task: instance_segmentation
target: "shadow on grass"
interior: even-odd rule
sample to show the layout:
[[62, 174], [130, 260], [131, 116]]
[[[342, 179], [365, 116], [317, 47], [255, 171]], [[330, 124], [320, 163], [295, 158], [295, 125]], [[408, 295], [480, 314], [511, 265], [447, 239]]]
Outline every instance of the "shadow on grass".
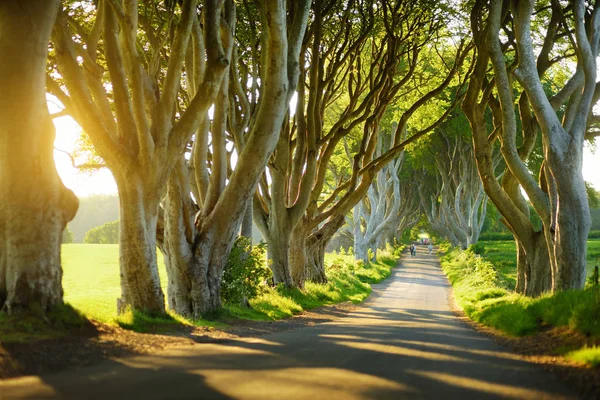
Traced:
[[34, 310], [16, 315], [12, 316], [0, 312], [0, 342], [5, 343], [19, 343], [43, 340], [54, 339], [67, 335], [75, 333], [86, 333], [94, 327], [84, 316], [71, 306], [67, 304], [57, 306], [46, 314], [41, 311]]
[[398, 258], [383, 254], [377, 261], [366, 264], [359, 263], [335, 262], [326, 269], [328, 282], [323, 284], [306, 282], [303, 289], [281, 285], [274, 288], [265, 288], [262, 293], [250, 300], [250, 308], [241, 307], [237, 305], [226, 305], [231, 316], [243, 319], [263, 321], [276, 320], [290, 317], [301, 313], [305, 310], [312, 310], [319, 307], [345, 302], [360, 304], [368, 298], [372, 290], [370, 285], [379, 283], [390, 276], [393, 267], [397, 265]]

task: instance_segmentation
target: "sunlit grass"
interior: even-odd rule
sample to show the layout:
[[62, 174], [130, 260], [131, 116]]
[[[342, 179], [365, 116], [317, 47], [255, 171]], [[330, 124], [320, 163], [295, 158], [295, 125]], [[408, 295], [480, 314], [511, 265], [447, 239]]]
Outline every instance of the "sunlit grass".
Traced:
[[584, 347], [584, 348], [571, 352], [566, 355], [566, 358], [579, 362], [586, 364], [593, 367], [600, 365], [600, 347]]
[[[64, 274], [63, 283], [66, 301], [88, 318], [111, 324], [117, 324], [125, 328], [143, 332], [169, 330], [181, 325], [218, 326], [219, 322], [205, 320], [195, 321], [170, 313], [165, 316], [149, 316], [142, 313], [128, 311], [117, 317], [116, 299], [121, 295], [118, 256], [118, 245], [70, 244], [62, 246], [62, 257]], [[388, 251], [380, 251], [378, 261], [364, 265], [355, 262], [352, 255], [340, 254], [326, 254], [326, 271], [329, 283], [324, 284], [306, 283], [303, 290], [282, 287], [272, 288], [265, 285], [259, 295], [249, 301], [251, 308], [228, 304], [221, 317], [233, 316], [240, 318], [258, 320], [271, 320], [285, 318], [324, 305], [348, 301], [359, 303], [365, 300], [371, 292], [370, 283], [377, 283], [388, 277], [398, 258]], [[162, 288], [166, 290], [166, 272], [161, 253], [158, 251], [158, 264]]]
[[[479, 243], [483, 244], [485, 250], [484, 257], [493, 263], [497, 269], [501, 272], [503, 279], [505, 279], [510, 289], [514, 289], [516, 282], [516, 249], [514, 241], [484, 241]], [[587, 241], [587, 252], [586, 263], [588, 277], [592, 274], [593, 269], [595, 265], [600, 265], [600, 240], [596, 240], [592, 239]]]
[[454, 294], [457, 302], [469, 317], [474, 320], [514, 336], [521, 336], [537, 332], [544, 326], [564, 326], [589, 336], [600, 337], [600, 288], [589, 288], [585, 290], [574, 290], [561, 292], [553, 295], [547, 294], [534, 299], [514, 293], [504, 270], [496, 267], [494, 263], [487, 260], [493, 252], [488, 252], [487, 245], [484, 257], [480, 257], [470, 252], [466, 252], [455, 249], [442, 258], [442, 266], [454, 288]]
[[356, 304], [363, 302], [371, 292], [370, 283], [378, 283], [390, 276], [392, 268], [396, 265], [398, 257], [389, 252], [381, 251], [377, 261], [367, 264], [357, 263], [351, 255], [327, 254], [325, 259], [328, 282], [324, 284], [318, 284], [307, 281], [303, 290], [281, 286], [275, 288], [265, 287], [262, 294], [249, 301], [251, 309], [235, 306], [228, 306], [231, 314], [240, 318], [263, 320], [279, 319], [289, 317], [300, 313], [305, 310], [309, 310], [325, 305], [349, 301]]

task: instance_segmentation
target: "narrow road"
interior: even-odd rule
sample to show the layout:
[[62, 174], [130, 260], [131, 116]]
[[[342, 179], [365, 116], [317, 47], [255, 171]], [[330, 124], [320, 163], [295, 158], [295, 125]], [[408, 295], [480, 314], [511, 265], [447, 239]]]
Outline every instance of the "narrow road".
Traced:
[[39, 377], [29, 377], [0, 381], [0, 399], [158, 399], [404, 399], [572, 399], [576, 398], [550, 375], [533, 364], [526, 362], [460, 321], [450, 310], [447, 300], [449, 286], [435, 258], [426, 254], [423, 246], [416, 257], [405, 256], [402, 264], [387, 283], [375, 286], [378, 296], [364, 307], [338, 321], [253, 339], [238, 340], [221, 344], [206, 344], [166, 351], [157, 355], [143, 356], [108, 362], [88, 368]]

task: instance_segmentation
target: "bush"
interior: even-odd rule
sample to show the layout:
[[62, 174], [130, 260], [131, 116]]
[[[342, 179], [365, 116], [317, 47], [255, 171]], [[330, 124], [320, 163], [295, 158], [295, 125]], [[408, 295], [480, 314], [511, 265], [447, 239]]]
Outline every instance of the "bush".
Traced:
[[451, 248], [452, 246], [450, 242], [446, 241], [444, 241], [438, 245], [438, 252], [442, 254], [444, 254], [448, 252]]
[[510, 290], [509, 281], [498, 267], [471, 251], [463, 251], [453, 248], [442, 260], [442, 267], [454, 288], [454, 292], [457, 302], [471, 319], [514, 336], [520, 336], [538, 332], [543, 325], [560, 327], [567, 326], [571, 329], [592, 337], [600, 337], [600, 289], [596, 287], [583, 290], [570, 290], [557, 293], [553, 295], [547, 294], [537, 298], [531, 298], [516, 294]]
[[251, 299], [255, 297], [259, 294], [261, 283], [267, 280], [271, 277], [271, 270], [265, 265], [266, 243], [262, 242], [252, 247], [251, 239], [244, 237], [238, 237], [235, 242], [230, 253], [228, 261], [224, 269], [221, 285], [221, 298], [224, 304], [239, 304], [245, 299]]
[[480, 242], [478, 242], [478, 243], [470, 245], [467, 250], [470, 251], [475, 254], [480, 255], [484, 254], [486, 249], [484, 244]]
[[84, 238], [84, 242], [90, 244], [119, 244], [119, 221], [118, 221], [109, 222], [97, 227], [90, 229], [86, 234]]
[[594, 231], [590, 231], [588, 235], [588, 239], [600, 239], [600, 230], [592, 230]]
[[70, 229], [68, 225], [67, 225], [64, 230], [62, 236], [62, 243], [65, 244], [69, 244], [74, 242], [74, 235], [72, 231]]
[[513, 240], [514, 238], [511, 232], [488, 232], [484, 233], [479, 236], [479, 240], [484, 241], [502, 241]]

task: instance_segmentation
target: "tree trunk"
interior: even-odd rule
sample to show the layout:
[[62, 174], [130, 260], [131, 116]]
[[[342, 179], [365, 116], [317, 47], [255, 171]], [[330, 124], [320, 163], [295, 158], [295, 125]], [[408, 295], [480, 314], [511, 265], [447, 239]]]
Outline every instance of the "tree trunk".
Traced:
[[515, 292], [524, 295], [526, 292], [526, 280], [528, 264], [526, 256], [525, 251], [519, 240], [515, 238], [516, 253], [517, 273], [516, 283], [515, 288]]
[[289, 265], [289, 254], [291, 234], [284, 231], [277, 234], [271, 231], [267, 237], [268, 258], [270, 263], [269, 267], [272, 271], [274, 284], [284, 283], [287, 286], [292, 286], [292, 278]]
[[253, 199], [251, 196], [247, 205], [242, 223], [240, 234], [242, 236], [248, 238], [252, 241], [253, 237]]
[[[587, 195], [581, 170], [582, 146], [571, 146], [571, 150], [567, 152], [570, 161], [560, 163], [551, 167], [556, 183], [556, 192], [559, 199], [556, 212], [556, 229], [553, 240], [548, 242], [554, 244], [550, 251], [553, 251], [552, 263], [554, 275], [554, 290], [582, 289], [585, 285], [586, 269], [587, 239], [591, 224]], [[551, 228], [546, 231], [552, 234]]]
[[158, 197], [148, 192], [147, 184], [140, 178], [130, 173], [126, 180], [116, 178], [119, 189], [120, 211], [120, 236], [119, 240], [121, 284], [122, 296], [117, 302], [118, 311], [122, 312], [128, 305], [133, 309], [153, 314], [165, 313], [164, 296], [161, 288], [157, 265], [156, 242], [156, 233], [158, 213], [158, 205], [152, 200]]
[[324, 284], [328, 282], [325, 270], [325, 249], [330, 240], [314, 240], [311, 238], [308, 245], [307, 254], [306, 276], [306, 280], [316, 283]]
[[531, 297], [535, 297], [539, 296], [545, 292], [552, 290], [552, 279], [548, 249], [544, 234], [540, 232], [536, 232], [533, 236], [532, 244], [531, 248], [525, 247], [527, 266], [525, 279], [526, 285], [525, 290], [525, 294]]
[[344, 216], [338, 216], [334, 215], [320, 228], [308, 236], [305, 240], [305, 258], [304, 279], [317, 283], [327, 283], [327, 279], [325, 269], [325, 250], [328, 244], [335, 234], [344, 224], [345, 220]]
[[55, 169], [53, 156], [54, 127], [48, 112], [45, 95], [45, 70], [49, 38], [59, 6], [59, 1], [38, 0], [25, 2], [9, 0], [0, 2], [0, 86], [0, 178], [0, 310], [12, 314], [20, 311], [35, 310], [44, 312], [63, 302], [62, 273], [60, 254], [62, 233], [66, 225], [74, 216], [78, 206], [78, 201], [72, 192], [64, 187]]
[[180, 160], [179, 167], [174, 170], [167, 184], [167, 194], [164, 206], [164, 238], [160, 247], [164, 257], [168, 281], [167, 286], [167, 297], [169, 309], [181, 315], [188, 316], [193, 315], [193, 306], [191, 301], [190, 294], [192, 284], [190, 267], [194, 257], [192, 249], [194, 231], [190, 200], [185, 189], [186, 183], [190, 180], [179, 175], [185, 171], [183, 162]]

